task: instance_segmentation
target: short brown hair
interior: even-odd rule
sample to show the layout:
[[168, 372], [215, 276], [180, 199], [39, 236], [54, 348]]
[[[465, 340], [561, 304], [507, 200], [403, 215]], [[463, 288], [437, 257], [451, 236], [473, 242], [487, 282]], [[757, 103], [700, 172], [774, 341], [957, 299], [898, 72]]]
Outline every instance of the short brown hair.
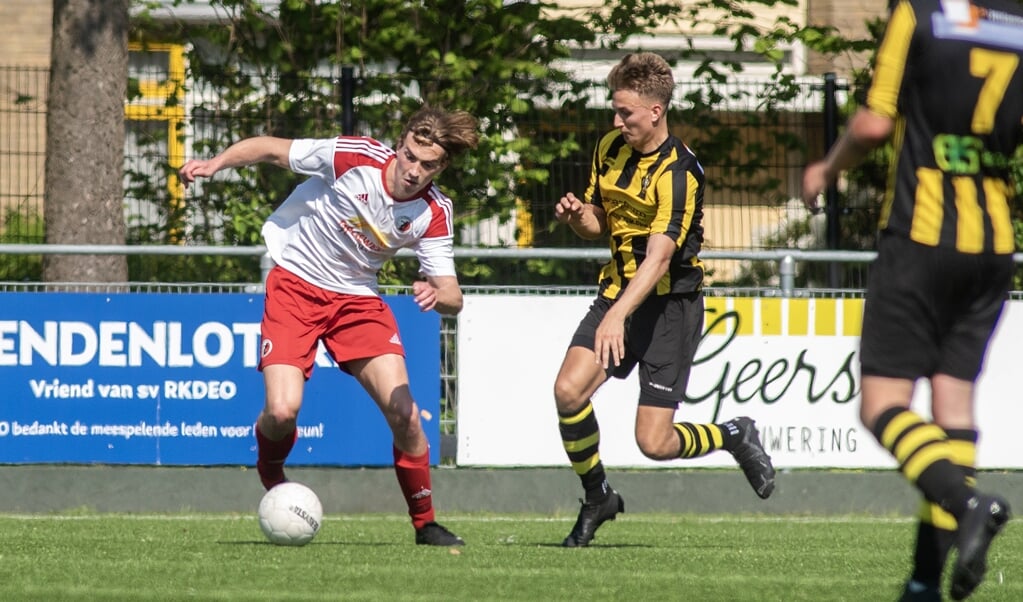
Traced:
[[611, 69], [607, 77], [607, 81], [612, 93], [619, 90], [630, 90], [640, 95], [656, 99], [667, 108], [671, 100], [675, 84], [671, 68], [665, 59], [658, 54], [647, 52], [626, 54], [620, 62]]
[[470, 148], [476, 149], [479, 141], [478, 120], [467, 112], [458, 110], [449, 112], [438, 108], [426, 106], [417, 111], [408, 121], [399, 138], [399, 145], [403, 143], [408, 133], [412, 133], [416, 142], [425, 146], [437, 144], [443, 148], [446, 153], [446, 158], [450, 159]]

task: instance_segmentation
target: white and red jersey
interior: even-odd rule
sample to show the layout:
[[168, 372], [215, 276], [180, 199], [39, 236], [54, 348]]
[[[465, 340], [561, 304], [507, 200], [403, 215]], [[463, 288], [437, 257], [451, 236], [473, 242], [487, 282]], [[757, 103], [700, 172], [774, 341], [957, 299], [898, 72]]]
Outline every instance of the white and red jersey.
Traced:
[[262, 230], [270, 255], [277, 264], [312, 284], [331, 291], [360, 295], [378, 295], [377, 274], [383, 263], [404, 247], [412, 248], [418, 258], [422, 274], [433, 276], [454, 275], [452, 202], [431, 182], [412, 199], [397, 200], [392, 197], [384, 180], [385, 168], [396, 158], [393, 150], [371, 138], [342, 136], [334, 139], [300, 139], [292, 141], [289, 159], [291, 171], [312, 176], [297, 187], [268, 219]]

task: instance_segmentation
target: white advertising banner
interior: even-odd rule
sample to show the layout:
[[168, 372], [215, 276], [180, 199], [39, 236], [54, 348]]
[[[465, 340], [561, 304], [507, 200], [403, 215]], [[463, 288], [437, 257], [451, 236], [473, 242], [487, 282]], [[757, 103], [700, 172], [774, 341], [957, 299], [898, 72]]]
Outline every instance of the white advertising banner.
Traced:
[[[755, 419], [764, 443], [777, 468], [894, 468], [894, 460], [859, 423], [858, 341], [863, 299], [706, 298], [705, 329], [684, 400], [676, 414], [676, 422], [719, 423], [742, 414]], [[458, 326], [458, 436], [457, 463], [462, 466], [568, 466], [568, 461], [560, 440], [552, 387], [569, 341], [592, 299], [578, 296], [467, 295]], [[1023, 468], [1023, 444], [1016, 433], [1023, 417], [1018, 342], [1023, 340], [1023, 302], [1010, 302], [988, 353], [985, 369], [978, 384], [977, 418], [981, 437], [978, 449], [979, 468]], [[633, 435], [638, 387], [635, 371], [627, 379], [609, 379], [592, 399], [601, 431], [601, 459], [610, 467], [702, 467], [735, 466], [728, 453], [714, 453], [699, 459], [656, 462], [641, 455]], [[929, 417], [929, 389], [926, 382], [919, 383], [912, 409]]]

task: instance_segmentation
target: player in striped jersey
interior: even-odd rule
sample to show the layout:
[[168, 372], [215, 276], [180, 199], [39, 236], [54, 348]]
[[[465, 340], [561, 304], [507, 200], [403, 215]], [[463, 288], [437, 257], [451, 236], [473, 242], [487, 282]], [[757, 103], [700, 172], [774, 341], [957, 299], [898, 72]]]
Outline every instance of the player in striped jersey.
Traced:
[[210, 160], [188, 160], [179, 172], [185, 185], [219, 171], [265, 162], [308, 176], [269, 218], [262, 231], [275, 266], [267, 277], [260, 360], [266, 391], [265, 407], [256, 421], [257, 469], [266, 489], [286, 480], [282, 467], [294, 444], [305, 380], [310, 377], [320, 340], [341, 369], [355, 377], [378, 405], [393, 433], [394, 465], [420, 545], [463, 545], [464, 541], [434, 521], [427, 437], [421, 427], [418, 408], [409, 391], [405, 354], [393, 313], [377, 292], [377, 271], [402, 248], [412, 248], [426, 280], [413, 282], [413, 297], [422, 310], [457, 315], [463, 304], [453, 259], [453, 219], [451, 201], [432, 183], [455, 156], [478, 145], [477, 120], [468, 113], [425, 107], [409, 119], [394, 150], [373, 139], [362, 137], [293, 140], [263, 136], [241, 140]]
[[[1014, 235], [1008, 203], [1016, 195], [1009, 168], [1010, 158], [1023, 141], [1023, 5], [1014, 0], [903, 0], [894, 2], [865, 106], [859, 109], [825, 159], [808, 166], [804, 174], [804, 201], [811, 210], [817, 209], [818, 194], [844, 170], [860, 163], [869, 151], [892, 139], [894, 151], [887, 191], [882, 204], [877, 261], [872, 265], [867, 291], [860, 351], [862, 382], [861, 421], [894, 456], [903, 475], [920, 490], [924, 498], [914, 557], [914, 570], [903, 591], [904, 600], [941, 600], [940, 581], [950, 546], [959, 548], [951, 579], [951, 596], [956, 600], [969, 596], [985, 576], [988, 546], [1010, 517], [1005, 499], [975, 489], [976, 424], [974, 414], [975, 383], [981, 371], [987, 346], [1003, 309], [1013, 274]], [[921, 377], [931, 381], [931, 420], [910, 410], [915, 384]]]
[[704, 172], [692, 151], [668, 130], [667, 112], [675, 85], [671, 68], [661, 56], [651, 53], [628, 54], [609, 74], [615, 129], [601, 138], [594, 153], [590, 183], [581, 200], [569, 192], [555, 206], [555, 217], [584, 239], [609, 236], [612, 258], [600, 271], [598, 296], [575, 332], [554, 385], [563, 446], [586, 494], [576, 523], [562, 544], [567, 547], [588, 546], [599, 526], [624, 511], [624, 499], [609, 485], [599, 453], [600, 432], [590, 397], [611, 377], [625, 378], [637, 365], [640, 382], [635, 434], [641, 452], [653, 459], [695, 458], [723, 448], [733, 454], [759, 497], [767, 498], [774, 489], [775, 471], [760, 442], [753, 421], [745, 416], [716, 425], [673, 421], [683, 396], [703, 326], [703, 265], [697, 256], [702, 242]]

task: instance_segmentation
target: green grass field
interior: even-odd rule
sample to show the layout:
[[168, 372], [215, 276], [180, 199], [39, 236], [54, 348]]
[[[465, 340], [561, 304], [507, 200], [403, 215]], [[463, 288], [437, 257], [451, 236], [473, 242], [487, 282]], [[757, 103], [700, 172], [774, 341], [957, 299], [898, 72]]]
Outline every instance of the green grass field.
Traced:
[[[905, 518], [841, 517], [684, 516], [652, 514], [625, 515], [601, 528], [593, 546], [583, 549], [562, 549], [557, 545], [571, 527], [573, 517], [462, 515], [443, 516], [441, 521], [466, 539], [469, 545], [458, 550], [415, 546], [407, 517], [391, 515], [327, 515], [315, 541], [298, 549], [266, 544], [254, 515], [118, 515], [83, 512], [66, 515], [0, 515], [0, 600], [467, 600], [689, 600], [696, 601], [895, 600], [907, 571], [914, 524]], [[988, 577], [971, 600], [1023, 601], [1023, 527], [1018, 519], [997, 539], [990, 554]]]

